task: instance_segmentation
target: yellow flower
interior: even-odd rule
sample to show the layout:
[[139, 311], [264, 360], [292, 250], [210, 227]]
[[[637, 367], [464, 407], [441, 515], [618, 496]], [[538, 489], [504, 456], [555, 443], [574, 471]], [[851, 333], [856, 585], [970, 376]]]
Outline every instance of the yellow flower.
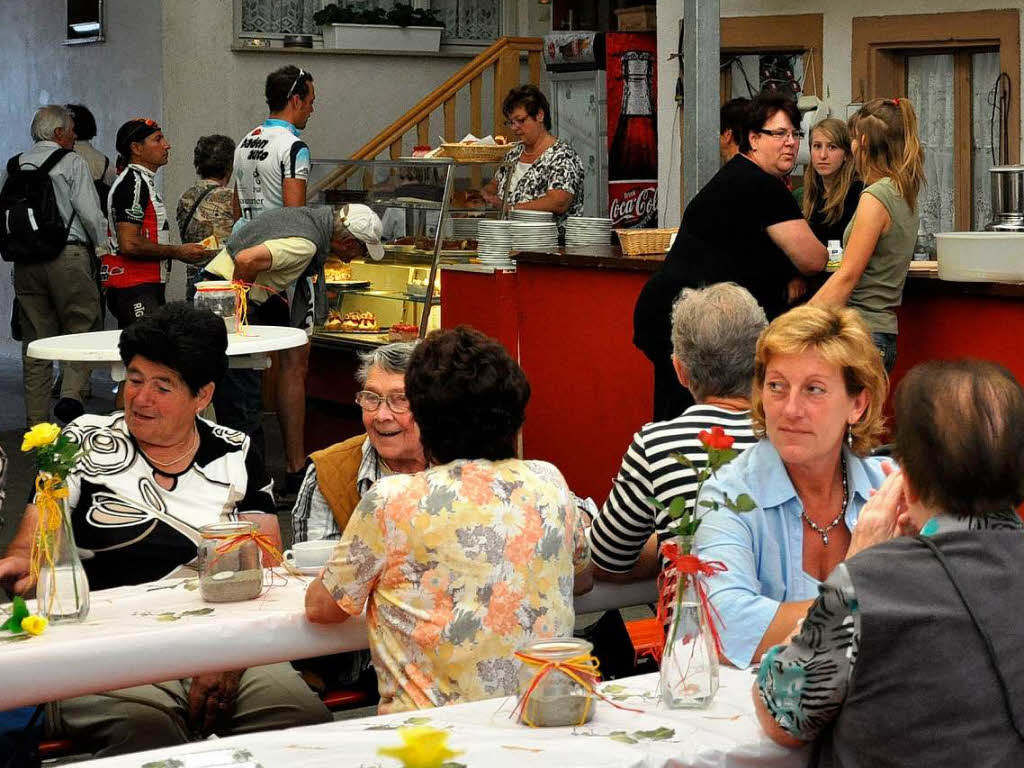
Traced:
[[21, 447], [21, 452], [26, 452], [53, 443], [57, 438], [61, 431], [60, 427], [55, 424], [49, 423], [40, 423], [32, 427], [29, 431], [25, 433]]
[[397, 728], [397, 732], [404, 742], [403, 747], [379, 748], [377, 754], [393, 757], [401, 761], [405, 768], [439, 768], [447, 760], [462, 753], [447, 748], [446, 743], [449, 734], [445, 731], [425, 726]]
[[48, 620], [44, 617], [35, 615], [30, 615], [21, 620], [21, 628], [31, 635], [39, 635], [45, 630], [48, 624]]

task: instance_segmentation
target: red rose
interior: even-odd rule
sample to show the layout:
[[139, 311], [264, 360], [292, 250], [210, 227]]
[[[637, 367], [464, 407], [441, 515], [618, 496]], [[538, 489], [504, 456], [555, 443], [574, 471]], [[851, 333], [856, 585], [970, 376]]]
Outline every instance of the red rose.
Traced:
[[710, 431], [702, 430], [698, 435], [699, 440], [707, 449], [726, 450], [731, 448], [734, 442], [734, 438], [726, 434], [721, 426], [713, 426]]

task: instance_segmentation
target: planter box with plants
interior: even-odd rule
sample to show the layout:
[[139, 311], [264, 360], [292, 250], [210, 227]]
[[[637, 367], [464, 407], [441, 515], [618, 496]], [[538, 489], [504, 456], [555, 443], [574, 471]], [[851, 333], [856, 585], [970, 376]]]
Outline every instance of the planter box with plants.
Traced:
[[414, 8], [410, 5], [398, 4], [391, 10], [386, 12], [380, 9], [357, 10], [330, 3], [314, 15], [314, 22], [322, 28], [324, 48], [393, 51], [438, 51], [444, 24], [431, 10]]

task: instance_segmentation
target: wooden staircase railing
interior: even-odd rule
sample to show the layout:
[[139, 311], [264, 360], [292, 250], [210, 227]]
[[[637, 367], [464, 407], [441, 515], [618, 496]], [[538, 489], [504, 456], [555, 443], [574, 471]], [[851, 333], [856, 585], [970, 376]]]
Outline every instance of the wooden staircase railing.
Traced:
[[[482, 99], [484, 76], [491, 70], [493, 77], [493, 134], [501, 133], [504, 119], [500, 105], [509, 89], [520, 84], [521, 56], [526, 53], [529, 72], [529, 82], [539, 86], [541, 65], [542, 38], [502, 37], [454, 74], [383, 131], [352, 154], [351, 160], [372, 160], [387, 149], [392, 160], [402, 157], [405, 136], [415, 129], [415, 145], [430, 145], [432, 134], [430, 124], [431, 114], [440, 107], [443, 115], [443, 128], [440, 133], [446, 141], [455, 141], [456, 97], [468, 87], [469, 97], [470, 132], [478, 136], [483, 134], [484, 117]], [[353, 166], [343, 166], [332, 171], [310, 188], [306, 196], [311, 199], [320, 191], [341, 185], [354, 170]]]

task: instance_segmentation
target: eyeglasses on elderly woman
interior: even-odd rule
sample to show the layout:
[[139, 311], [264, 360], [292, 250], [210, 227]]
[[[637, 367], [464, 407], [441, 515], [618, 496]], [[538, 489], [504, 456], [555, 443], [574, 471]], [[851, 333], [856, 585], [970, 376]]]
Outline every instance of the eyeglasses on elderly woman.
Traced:
[[366, 390], [362, 390], [357, 393], [354, 401], [365, 411], [373, 412], [378, 410], [384, 401], [393, 413], [404, 413], [409, 411], [410, 407], [409, 401], [405, 393], [390, 393], [385, 396]]

